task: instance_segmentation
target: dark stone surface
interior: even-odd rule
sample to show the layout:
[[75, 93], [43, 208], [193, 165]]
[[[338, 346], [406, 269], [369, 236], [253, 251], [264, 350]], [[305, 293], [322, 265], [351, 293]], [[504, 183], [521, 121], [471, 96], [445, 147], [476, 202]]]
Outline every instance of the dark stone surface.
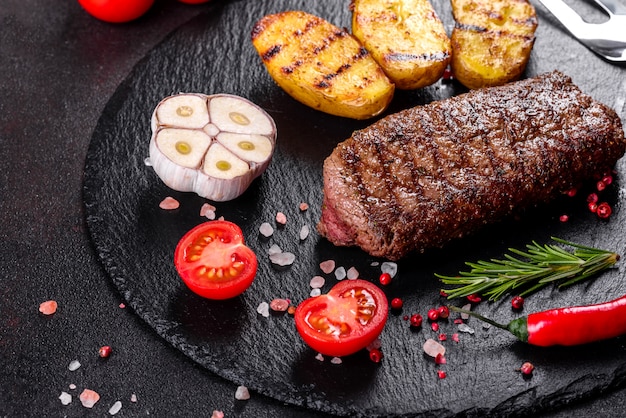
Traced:
[[[625, 347], [622, 339], [573, 350], [539, 350], [513, 343], [503, 334], [477, 329], [481, 335], [450, 349], [449, 378], [442, 381], [431, 378], [433, 369], [414, 345], [428, 334], [407, 335], [400, 318], [394, 318], [382, 339], [387, 356], [378, 368], [356, 356], [337, 368], [319, 364], [293, 335], [286, 317], [273, 317], [261, 322], [253, 311], [259, 300], [286, 291], [280, 285], [261, 278], [254, 292], [221, 306], [221, 312], [188, 294], [171, 276], [163, 260], [179, 233], [194, 222], [201, 199], [179, 195], [184, 207], [177, 213], [161, 214], [155, 206], [166, 191], [143, 163], [142, 141], [149, 131], [147, 120], [155, 99], [180, 90], [210, 90], [218, 88], [247, 94], [274, 114], [281, 134], [290, 139], [312, 134], [302, 127], [312, 120], [324, 146], [311, 147], [309, 143], [285, 139], [267, 175], [241, 199], [241, 210], [228, 204], [218, 207], [227, 217], [244, 223], [249, 236], [262, 217], [270, 216], [280, 204], [297, 204], [301, 196], [287, 193], [269, 204], [273, 190], [288, 186], [281, 176], [295, 168], [314, 173], [331, 145], [329, 135], [343, 136], [355, 126], [289, 103], [253, 61], [249, 45], [240, 43], [223, 55], [211, 53], [230, 41], [211, 38], [215, 25], [238, 38], [250, 32], [241, 23], [292, 2], [216, 4], [193, 7], [160, 0], [145, 17], [126, 25], [109, 25], [90, 18], [76, 2], [57, 3], [9, 0], [0, 10], [0, 210], [2, 224], [0, 250], [0, 416], [82, 416], [89, 413], [77, 399], [84, 387], [99, 391], [101, 399], [91, 412], [102, 416], [117, 399], [124, 404], [119, 416], [209, 416], [214, 409], [224, 410], [227, 416], [325, 416], [284, 402], [332, 412], [425, 415], [466, 411], [468, 415], [534, 412], [546, 416], [596, 415], [624, 416], [623, 391]], [[492, 239], [485, 249], [491, 252], [557, 231], [585, 243], [625, 250], [619, 227], [624, 222], [619, 193], [615, 193], [617, 215], [607, 224], [595, 224], [580, 210], [566, 226], [553, 219], [564, 206], [553, 205], [544, 212], [530, 214], [527, 223], [510, 223], [511, 233], [504, 235], [495, 228], [450, 249], [463, 255], [449, 260], [446, 252], [400, 266], [402, 277], [390, 291], [406, 295], [414, 308], [423, 310], [437, 301], [430, 272], [444, 264], [452, 271], [459, 268], [459, 260], [483, 254], [473, 248], [485, 238]], [[529, 74], [557, 68], [569, 73], [585, 91], [619, 110], [624, 121], [624, 70], [600, 61], [550, 23], [540, 11], [540, 31]], [[623, 293], [621, 267], [589, 285], [563, 292], [544, 292], [529, 300], [527, 311], [555, 304], [603, 300]], [[347, 264], [368, 262], [356, 251], [336, 251], [313, 239], [302, 247], [311, 258], [341, 257]], [[277, 274], [292, 284], [295, 275], [301, 275], [299, 285], [292, 289], [294, 301], [303, 297], [314, 261]], [[347, 26], [344, 4], [309, 4], [307, 9]], [[394, 106], [424, 101], [450, 93], [449, 86], [398, 96]], [[538, 368], [531, 380], [524, 380], [512, 369], [523, 359], [532, 359]], [[49, 318], [38, 313], [38, 305], [49, 298], [59, 301], [59, 311]], [[233, 400], [238, 383], [255, 389], [249, 402]], [[241, 56], [250, 64], [228, 72], [226, 85], [216, 77]], [[89, 239], [83, 204], [83, 179], [88, 209], [97, 250]], [[96, 353], [102, 344], [114, 347], [110, 359], [100, 359]], [[509, 310], [492, 306], [484, 310], [506, 320]], [[73, 403], [64, 407], [57, 397], [63, 390], [73, 395]], [[320, 198], [312, 188], [304, 198], [313, 204]], [[73, 373], [66, 367], [75, 358], [83, 365]], [[317, 186], [318, 179], [304, 178], [302, 187]], [[257, 201], [262, 203], [255, 213], [249, 207]], [[307, 216], [313, 221], [318, 209], [313, 208]], [[139, 398], [135, 404], [128, 401], [133, 393]], [[167, 34], [189, 20], [179, 31]], [[254, 238], [251, 245], [265, 245]], [[443, 18], [447, 5], [440, 5]]]

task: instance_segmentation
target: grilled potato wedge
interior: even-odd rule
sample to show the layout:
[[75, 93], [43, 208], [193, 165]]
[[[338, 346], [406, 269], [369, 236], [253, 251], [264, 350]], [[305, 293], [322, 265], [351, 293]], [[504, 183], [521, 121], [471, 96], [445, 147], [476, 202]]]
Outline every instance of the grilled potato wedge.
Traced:
[[252, 42], [272, 78], [281, 88], [295, 99], [308, 106], [330, 114], [356, 119], [367, 119], [378, 115], [387, 108], [393, 96], [395, 88], [383, 71], [361, 44], [347, 32], [316, 16], [300, 11], [288, 11], [262, 17], [252, 28]]
[[451, 37], [452, 49], [451, 67], [455, 78], [470, 89], [499, 85], [519, 79], [526, 67], [534, 44], [537, 19], [534, 7], [526, 0], [451, 0], [452, 8], [455, 24]]
[[442, 22], [428, 0], [352, 0], [352, 31], [354, 35], [372, 55], [398, 89], [410, 90], [428, 86], [439, 79], [449, 64], [451, 52], [451, 45]]

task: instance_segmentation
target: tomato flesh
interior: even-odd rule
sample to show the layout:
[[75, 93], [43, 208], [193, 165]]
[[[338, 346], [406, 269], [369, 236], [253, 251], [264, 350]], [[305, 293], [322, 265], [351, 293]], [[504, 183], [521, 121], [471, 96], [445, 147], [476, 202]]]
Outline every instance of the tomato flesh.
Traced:
[[325, 355], [341, 357], [352, 354], [366, 347], [378, 337], [384, 328], [388, 314], [388, 305], [386, 296], [376, 285], [364, 280], [342, 280], [326, 294], [310, 298], [300, 303], [295, 312], [295, 321], [297, 330], [305, 342], [313, 349]]
[[79, 4], [91, 15], [97, 19], [112, 23], [122, 23], [134, 20], [146, 13], [154, 4], [154, 0], [78, 0]]
[[258, 264], [256, 254], [244, 244], [243, 234], [240, 228], [232, 222], [219, 220], [206, 222], [197, 226], [184, 235], [177, 245], [174, 256], [174, 264], [180, 276], [189, 289], [200, 296], [211, 299], [228, 299], [240, 295], [251, 285], [256, 275]]

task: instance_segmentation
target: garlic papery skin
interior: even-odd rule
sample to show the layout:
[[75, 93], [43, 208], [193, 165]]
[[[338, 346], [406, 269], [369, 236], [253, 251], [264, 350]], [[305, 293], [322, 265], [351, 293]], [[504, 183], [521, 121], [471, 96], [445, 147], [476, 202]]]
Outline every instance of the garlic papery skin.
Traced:
[[261, 108], [244, 98], [229, 94], [206, 95], [195, 93], [185, 93], [164, 98], [156, 107], [151, 118], [152, 134], [150, 145], [150, 160], [156, 173], [167, 186], [175, 190], [187, 192], [192, 191], [205, 198], [216, 201], [232, 200], [244, 193], [254, 179], [262, 174], [268, 166], [274, 153], [276, 140], [276, 127], [272, 118]]

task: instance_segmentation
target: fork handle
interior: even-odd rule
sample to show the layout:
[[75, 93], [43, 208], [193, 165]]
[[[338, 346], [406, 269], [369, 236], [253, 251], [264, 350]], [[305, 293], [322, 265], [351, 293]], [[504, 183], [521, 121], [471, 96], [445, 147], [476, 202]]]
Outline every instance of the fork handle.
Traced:
[[606, 11], [611, 14], [626, 15], [626, 5], [620, 2], [620, 0], [593, 0]]

